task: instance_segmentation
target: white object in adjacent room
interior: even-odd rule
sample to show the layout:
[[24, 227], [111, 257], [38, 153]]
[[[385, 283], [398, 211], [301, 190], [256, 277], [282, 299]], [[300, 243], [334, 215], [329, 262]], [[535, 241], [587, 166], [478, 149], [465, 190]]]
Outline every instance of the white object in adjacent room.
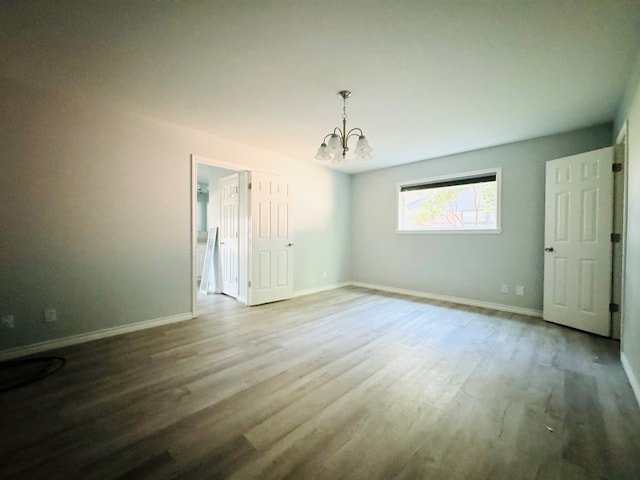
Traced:
[[201, 275], [200, 292], [204, 294], [214, 293], [219, 291], [219, 277], [216, 271], [216, 267], [219, 255], [217, 250], [218, 236], [218, 227], [208, 229], [208, 236], [201, 269]]

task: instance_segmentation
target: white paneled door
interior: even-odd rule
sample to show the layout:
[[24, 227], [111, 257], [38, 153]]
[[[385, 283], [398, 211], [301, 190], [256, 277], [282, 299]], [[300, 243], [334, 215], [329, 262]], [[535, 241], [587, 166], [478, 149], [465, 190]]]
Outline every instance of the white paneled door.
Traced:
[[258, 172], [251, 172], [250, 207], [251, 226], [249, 251], [250, 281], [248, 291], [248, 305], [256, 305], [290, 298], [293, 290], [293, 248], [290, 218], [290, 186], [286, 177]]
[[613, 187], [612, 169], [613, 157], [613, 147], [546, 162], [544, 284], [543, 318], [548, 321], [606, 336], [610, 335], [611, 255], [610, 235], [612, 231]]
[[221, 204], [220, 217], [220, 262], [222, 285], [221, 292], [237, 299], [239, 290], [238, 276], [239, 264], [239, 237], [238, 233], [239, 221], [239, 214], [238, 210], [239, 198], [239, 176], [238, 173], [219, 179], [220, 199]]

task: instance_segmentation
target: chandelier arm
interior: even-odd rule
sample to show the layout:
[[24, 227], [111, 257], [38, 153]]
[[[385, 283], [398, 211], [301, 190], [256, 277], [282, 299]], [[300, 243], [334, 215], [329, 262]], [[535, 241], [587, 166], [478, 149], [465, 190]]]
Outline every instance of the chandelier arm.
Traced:
[[356, 127], [357, 128], [353, 128], [350, 130], [349, 131], [346, 136], [346, 139], [350, 138], [353, 136], [359, 136], [357, 137], [364, 136], [364, 135], [361, 129]]

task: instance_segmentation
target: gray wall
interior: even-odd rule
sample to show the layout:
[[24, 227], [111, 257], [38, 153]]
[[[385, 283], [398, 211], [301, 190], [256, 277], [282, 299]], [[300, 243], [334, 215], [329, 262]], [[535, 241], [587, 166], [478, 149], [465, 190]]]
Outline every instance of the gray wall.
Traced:
[[[190, 154], [195, 154], [268, 172], [288, 175], [295, 200], [293, 215], [295, 250], [294, 291], [310, 290], [349, 280], [350, 214], [350, 177], [302, 160], [290, 159], [198, 131], [132, 114], [85, 97], [66, 97], [0, 78], [0, 311], [0, 316], [14, 314], [16, 329], [0, 331], [0, 350], [190, 312], [191, 308]], [[58, 323], [43, 322], [43, 310], [50, 306], [58, 309]]]
[[[537, 310], [542, 308], [543, 276], [544, 184], [545, 161], [611, 145], [611, 123], [596, 127], [439, 158], [359, 174], [352, 176], [352, 277], [354, 281]], [[482, 169], [502, 167], [502, 234], [396, 234], [396, 182]], [[515, 296], [515, 285], [525, 285], [525, 296]], [[509, 294], [500, 293], [501, 284], [509, 285]]]
[[[621, 347], [629, 376], [635, 384], [636, 396], [640, 403], [640, 298], [638, 294], [640, 290], [640, 77], [637, 73], [631, 78], [626, 101], [622, 104], [616, 125], [622, 126], [624, 121], [628, 119], [628, 128], [627, 141], [628, 146], [627, 191], [627, 218], [626, 247], [623, 319], [621, 339]], [[634, 71], [640, 73], [640, 55]]]

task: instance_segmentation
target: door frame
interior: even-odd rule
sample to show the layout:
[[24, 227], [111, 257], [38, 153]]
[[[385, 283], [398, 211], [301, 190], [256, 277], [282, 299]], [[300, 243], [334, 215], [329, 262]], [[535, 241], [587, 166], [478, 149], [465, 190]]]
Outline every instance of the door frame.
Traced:
[[[197, 164], [202, 164], [225, 169], [232, 170], [241, 174], [244, 172], [251, 172], [252, 168], [243, 165], [210, 158], [194, 154], [190, 154], [190, 159], [190, 198], [191, 246], [191, 267], [190, 271], [191, 307], [191, 314], [193, 319], [197, 317], [197, 248]], [[247, 261], [240, 258], [239, 263], [239, 270], [244, 267], [246, 270]], [[242, 248], [239, 255], [243, 255]], [[248, 268], [245, 274], [245, 279], [248, 272]], [[243, 301], [239, 296], [238, 301]], [[245, 258], [247, 252], [244, 252]]]
[[[619, 336], [620, 340], [624, 336], [625, 294], [626, 264], [627, 240], [628, 202], [628, 121], [625, 120], [616, 136], [614, 148], [623, 148], [623, 153], [621, 161], [622, 165], [622, 171], [618, 173], [614, 173], [614, 184], [616, 187], [621, 185], [623, 189], [622, 196], [622, 205], [616, 205], [614, 202], [614, 216], [616, 208], [622, 208], [622, 231], [615, 233], [620, 233], [621, 237], [620, 247], [621, 249], [621, 263], [619, 272], [615, 270], [615, 265], [612, 265], [613, 271], [613, 275], [619, 276], [620, 284], [620, 325]], [[621, 175], [619, 182], [616, 184], [615, 175]]]

